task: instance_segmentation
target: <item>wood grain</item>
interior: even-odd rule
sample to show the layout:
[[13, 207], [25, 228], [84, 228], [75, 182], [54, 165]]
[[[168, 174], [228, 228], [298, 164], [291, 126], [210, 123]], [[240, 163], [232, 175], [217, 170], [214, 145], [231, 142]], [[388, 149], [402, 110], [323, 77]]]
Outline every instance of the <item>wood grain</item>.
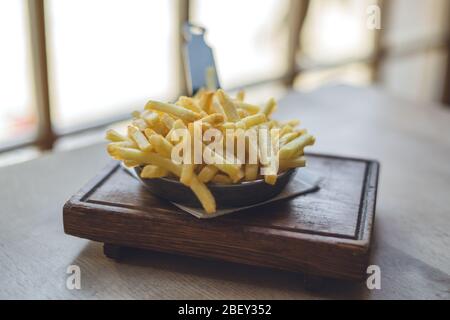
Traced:
[[[317, 275], [346, 279], [361, 279], [365, 276], [369, 256], [370, 238], [374, 215], [378, 174], [378, 162], [319, 155], [309, 155], [310, 170], [323, 177], [321, 188], [318, 192], [229, 215], [210, 220], [200, 220], [185, 213], [171, 204], [154, 196], [135, 179], [121, 169], [117, 162], [113, 162], [84, 188], [67, 202], [64, 208], [64, 229], [67, 234], [115, 245], [142, 248], [267, 267], [291, 271], [301, 271]], [[118, 250], [113, 246], [105, 246], [105, 254], [116, 258]]]

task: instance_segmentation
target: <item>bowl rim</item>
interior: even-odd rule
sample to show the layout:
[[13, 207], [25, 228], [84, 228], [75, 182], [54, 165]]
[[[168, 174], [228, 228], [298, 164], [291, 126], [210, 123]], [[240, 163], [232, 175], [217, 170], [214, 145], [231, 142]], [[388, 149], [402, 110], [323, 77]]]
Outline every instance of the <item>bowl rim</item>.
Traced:
[[[207, 186], [218, 187], [234, 187], [243, 186], [265, 182], [264, 179], [256, 179], [258, 180], [247, 181], [243, 181], [239, 183], [225, 184], [221, 184], [210, 182], [206, 183]], [[180, 181], [173, 178], [168, 178], [164, 177], [151, 179], [145, 178], [143, 178], [138, 174], [139, 179], [144, 180], [163, 180], [172, 183], [177, 183], [183, 185]], [[291, 168], [287, 170], [278, 174], [277, 175], [278, 178], [282, 177], [286, 175], [291, 174], [295, 171], [296, 171], [300, 168]], [[133, 169], [140, 168], [142, 171], [143, 166], [138, 166]]]

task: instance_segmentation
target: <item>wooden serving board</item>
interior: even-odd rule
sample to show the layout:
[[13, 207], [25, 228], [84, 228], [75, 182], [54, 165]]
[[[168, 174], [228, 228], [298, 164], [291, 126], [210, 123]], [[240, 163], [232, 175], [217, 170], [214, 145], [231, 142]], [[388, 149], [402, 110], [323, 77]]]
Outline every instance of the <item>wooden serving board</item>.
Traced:
[[180, 210], [170, 203], [155, 197], [136, 180], [124, 171], [117, 162], [113, 162], [66, 203], [63, 210], [64, 229], [67, 234], [105, 243], [105, 255], [116, 258], [122, 247], [134, 247], [227, 261], [337, 278], [359, 280], [365, 276], [368, 262], [371, 236], [375, 210], [379, 165], [375, 161], [309, 154], [308, 159], [308, 169], [323, 177], [320, 191], [213, 219], [200, 220]]

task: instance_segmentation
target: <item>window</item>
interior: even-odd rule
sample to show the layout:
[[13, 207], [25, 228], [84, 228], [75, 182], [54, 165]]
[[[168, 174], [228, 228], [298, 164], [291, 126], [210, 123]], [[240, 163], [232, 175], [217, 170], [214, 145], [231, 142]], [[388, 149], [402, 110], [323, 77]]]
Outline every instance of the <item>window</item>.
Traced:
[[301, 35], [301, 54], [299, 57], [300, 62], [313, 63], [334, 63], [346, 60], [364, 57], [372, 54], [374, 47], [373, 42], [374, 32], [367, 28], [367, 17], [366, 10], [369, 4], [374, 1], [358, 0], [349, 0], [345, 1], [337, 0], [315, 0], [310, 2], [310, 7], [303, 31]]
[[391, 46], [399, 47], [416, 41], [431, 40], [440, 37], [445, 37], [448, 32], [448, 11], [450, 5], [448, 0], [430, 0], [426, 1], [418, 0], [392, 0], [388, 2], [388, 14], [385, 18], [386, 29], [385, 42]]
[[191, 15], [193, 23], [201, 25], [208, 30], [207, 41], [214, 49], [218, 72], [221, 80], [221, 85], [226, 88], [234, 87], [266, 79], [282, 76], [286, 70], [286, 58], [288, 27], [286, 20], [290, 2], [286, 0], [224, 0], [220, 1], [202, 0], [194, 0], [191, 5]]
[[132, 1], [120, 0], [98, 0], [94, 1], [82, 0], [51, 0], [46, 2], [47, 25], [51, 96], [53, 111], [52, 117], [56, 129], [65, 129], [99, 120], [103, 120], [141, 108], [149, 98], [171, 100], [178, 92], [175, 65], [178, 57], [175, 48], [177, 36], [176, 31], [175, 2], [164, 0], [136, 0]]
[[415, 0], [398, 0], [389, 2], [389, 10], [386, 23], [385, 44], [394, 55], [398, 52], [399, 58], [386, 61], [382, 68], [382, 82], [387, 89], [397, 95], [403, 96], [412, 100], [433, 100], [438, 101], [442, 98], [443, 85], [445, 74], [445, 67], [447, 56], [447, 49], [442, 44], [448, 41], [447, 37], [449, 28], [448, 15], [450, 4], [449, 0], [431, 0], [427, 1]]
[[13, 1], [0, 1], [0, 42], [2, 46], [0, 54], [0, 143], [4, 145], [14, 140], [15, 142], [31, 137], [35, 132], [37, 119], [35, 113], [31, 82], [31, 66], [29, 54], [28, 29], [26, 14], [26, 8], [25, 1], [21, 0]]
[[313, 89], [328, 82], [342, 82], [360, 85], [369, 84], [371, 73], [370, 66], [365, 63], [355, 63], [355, 60], [361, 60], [368, 59], [374, 52], [374, 39], [375, 31], [367, 29], [367, 8], [376, 1], [362, 0], [349, 0], [345, 1], [335, 0], [315, 0], [310, 2], [308, 13], [300, 38], [301, 42], [297, 58], [300, 67], [307, 70], [296, 79], [295, 86], [304, 89]]

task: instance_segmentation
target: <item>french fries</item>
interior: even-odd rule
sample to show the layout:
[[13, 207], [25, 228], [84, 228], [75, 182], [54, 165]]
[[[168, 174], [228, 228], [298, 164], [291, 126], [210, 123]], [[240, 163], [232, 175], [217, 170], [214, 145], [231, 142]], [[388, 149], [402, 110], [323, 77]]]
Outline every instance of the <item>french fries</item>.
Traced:
[[[128, 129], [128, 134], [141, 150], [145, 151], [149, 151], [153, 148], [152, 147], [144, 133], [137, 128], [133, 126], [129, 126]], [[146, 129], [145, 127], [144, 130]]]
[[216, 203], [214, 198], [212, 194], [205, 184], [199, 181], [195, 173], [192, 177], [190, 184], [190, 187], [201, 203], [204, 209], [207, 213], [214, 213], [216, 210]]
[[315, 144], [315, 138], [312, 136], [308, 134], [303, 134], [288, 143], [280, 149], [279, 154], [279, 158], [283, 160], [294, 158], [296, 156], [303, 155], [303, 151], [304, 147]]
[[236, 96], [236, 100], [242, 102], [245, 100], [245, 92], [244, 90], [240, 90], [237, 94]]
[[110, 129], [106, 131], [106, 139], [112, 142], [121, 142], [129, 140], [128, 137], [125, 136], [119, 133], [116, 130]]
[[141, 177], [144, 178], [150, 178], [148, 179], [155, 178], [160, 178], [168, 175], [169, 172], [167, 170], [157, 166], [153, 165], [147, 165], [142, 169], [141, 173]]
[[192, 111], [183, 107], [173, 104], [165, 103], [154, 101], [149, 101], [145, 107], [146, 109], [150, 110], [154, 110], [171, 115], [188, 123], [199, 119], [201, 116], [200, 114]]
[[167, 158], [171, 158], [171, 154], [172, 152], [173, 146], [167, 139], [160, 135], [155, 133], [155, 134], [151, 135], [149, 139], [151, 144], [158, 153], [163, 156]]
[[240, 120], [240, 119], [236, 106], [230, 97], [221, 89], [219, 89], [216, 94], [228, 120], [228, 121], [235, 122]]
[[305, 167], [306, 165], [306, 160], [304, 156], [303, 156], [296, 158], [292, 159], [280, 160], [280, 168], [282, 171], [287, 170], [293, 168], [301, 167]]
[[248, 116], [242, 119], [236, 123], [236, 127], [239, 128], [243, 129], [247, 129], [254, 126], [261, 124], [267, 121], [266, 115], [262, 113], [259, 113], [254, 115]]
[[258, 176], [258, 172], [259, 166], [256, 164], [246, 164], [245, 167], [245, 181], [251, 181], [256, 180]]
[[239, 100], [235, 102], [235, 104], [239, 111], [239, 109], [240, 109], [244, 110], [250, 114], [255, 114], [260, 112], [261, 111], [259, 106], [258, 106], [243, 102], [243, 100]]
[[[223, 89], [216, 90], [212, 81], [208, 87], [200, 90], [192, 97], [181, 96], [175, 103], [165, 103], [152, 100], [147, 103], [143, 111], [133, 111], [132, 120], [125, 135], [113, 130], [107, 130], [106, 137], [110, 142], [106, 149], [112, 158], [122, 161], [126, 167], [141, 167], [141, 177], [145, 179], [155, 179], [164, 177], [178, 178], [180, 182], [191, 189], [207, 213], [216, 212], [216, 203], [213, 195], [208, 188], [208, 184], [233, 184], [261, 179], [271, 185], [275, 185], [280, 172], [305, 166], [304, 148], [314, 144], [315, 138], [304, 129], [297, 129], [300, 122], [296, 120], [280, 122], [271, 118], [277, 108], [277, 102], [272, 98], [262, 107], [245, 101], [245, 92], [241, 90], [233, 99]], [[216, 76], [211, 73], [210, 80]], [[206, 138], [209, 129], [210, 136]]]
[[212, 181], [219, 184], [232, 184], [233, 182], [230, 178], [229, 176], [222, 174], [218, 174], [213, 177]]
[[270, 117], [272, 113], [276, 110], [277, 106], [277, 104], [276, 102], [272, 97], [267, 103], [264, 108], [263, 113], [268, 117]]
[[198, 175], [198, 179], [202, 182], [207, 183], [213, 179], [215, 177], [219, 170], [218, 168], [212, 165], [207, 165], [202, 169]]

